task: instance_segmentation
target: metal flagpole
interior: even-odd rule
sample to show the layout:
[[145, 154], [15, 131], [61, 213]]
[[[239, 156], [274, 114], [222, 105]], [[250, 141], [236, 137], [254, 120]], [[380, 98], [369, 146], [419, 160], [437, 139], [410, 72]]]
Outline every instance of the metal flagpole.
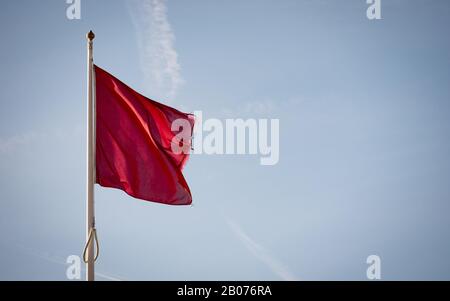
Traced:
[[97, 238], [96, 237], [94, 207], [94, 195], [95, 173], [95, 102], [95, 89], [93, 79], [94, 74], [93, 57], [93, 41], [95, 37], [94, 33], [91, 31], [86, 35], [87, 39], [87, 98], [87, 173], [86, 206], [86, 241], [85, 254], [83, 254], [83, 258], [86, 263], [86, 281], [95, 281], [94, 264], [95, 261], [93, 240]]

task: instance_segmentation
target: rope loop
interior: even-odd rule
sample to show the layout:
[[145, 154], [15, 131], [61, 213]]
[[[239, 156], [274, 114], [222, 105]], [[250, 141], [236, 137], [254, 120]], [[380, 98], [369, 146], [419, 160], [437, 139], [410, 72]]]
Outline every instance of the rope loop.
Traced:
[[84, 248], [83, 255], [83, 260], [86, 264], [88, 262], [87, 253], [88, 253], [88, 249], [90, 246], [92, 242], [92, 240], [95, 240], [96, 246], [94, 259], [94, 263], [96, 261], [99, 255], [99, 244], [97, 236], [97, 233], [95, 228], [91, 228], [89, 233], [88, 240]]

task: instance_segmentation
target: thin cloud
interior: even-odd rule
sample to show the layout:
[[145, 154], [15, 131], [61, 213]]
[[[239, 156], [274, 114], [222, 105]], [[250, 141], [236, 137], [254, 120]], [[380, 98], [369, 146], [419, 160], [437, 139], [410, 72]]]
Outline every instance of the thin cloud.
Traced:
[[245, 101], [238, 104], [232, 107], [223, 107], [220, 112], [223, 115], [228, 118], [244, 117], [249, 116], [262, 116], [266, 117], [271, 116], [278, 115], [286, 111], [291, 111], [296, 109], [300, 105], [308, 100], [302, 97], [298, 97], [296, 98], [291, 98], [286, 100], [282, 100], [264, 99], [256, 101]]
[[47, 143], [51, 141], [62, 141], [68, 138], [77, 137], [83, 134], [84, 129], [82, 125], [78, 124], [71, 128], [65, 129], [60, 129], [48, 131], [39, 131], [31, 130], [31, 131], [15, 135], [8, 137], [0, 137], [0, 154], [5, 154], [14, 153], [21, 149], [29, 149], [31, 144], [32, 145], [43, 142]]
[[137, 39], [140, 56], [141, 67], [145, 78], [145, 88], [151, 97], [155, 97], [162, 98], [166, 101], [175, 97], [178, 90], [184, 81], [181, 76], [181, 68], [178, 62], [178, 55], [174, 47], [175, 37], [171, 26], [168, 20], [166, 0], [131, 0], [128, 7], [135, 28], [137, 33]]
[[298, 280], [287, 268], [284, 264], [274, 257], [262, 246], [256, 242], [243, 231], [243, 230], [237, 223], [230, 219], [227, 219], [227, 223], [233, 232], [250, 252], [257, 258], [263, 262], [267, 266], [277, 275], [284, 280], [291, 281]]
[[2, 154], [15, 152], [17, 149], [21, 147], [26, 146], [32, 143], [40, 140], [47, 137], [46, 136], [46, 135], [41, 133], [33, 132], [28, 132], [30, 133], [16, 135], [11, 137], [5, 138], [0, 137], [0, 153]]

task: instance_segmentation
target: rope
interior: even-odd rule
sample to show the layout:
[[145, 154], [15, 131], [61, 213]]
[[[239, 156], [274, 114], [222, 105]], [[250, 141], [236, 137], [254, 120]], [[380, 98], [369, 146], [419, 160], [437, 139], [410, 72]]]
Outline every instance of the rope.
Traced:
[[96, 261], [99, 255], [99, 244], [97, 236], [96, 229], [95, 228], [91, 228], [89, 233], [88, 240], [84, 248], [83, 255], [83, 260], [86, 264], [88, 262], [87, 255], [87, 251], [89, 247], [92, 242], [92, 240], [95, 240], [96, 246], [96, 250], [94, 258], [94, 262]]

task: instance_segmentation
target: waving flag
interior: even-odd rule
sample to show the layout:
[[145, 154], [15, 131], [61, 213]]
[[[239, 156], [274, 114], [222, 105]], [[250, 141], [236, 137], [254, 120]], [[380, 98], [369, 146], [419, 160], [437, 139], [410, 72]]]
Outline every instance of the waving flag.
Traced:
[[[96, 149], [95, 153], [96, 167], [96, 182], [102, 186], [121, 189], [133, 197], [149, 201], [173, 205], [187, 205], [192, 203], [191, 192], [182, 173], [182, 169], [187, 160], [191, 144], [191, 139], [194, 123], [194, 115], [183, 113], [175, 109], [144, 97], [98, 66], [94, 66], [95, 78], [96, 114]], [[174, 122], [180, 126], [173, 126]]]

